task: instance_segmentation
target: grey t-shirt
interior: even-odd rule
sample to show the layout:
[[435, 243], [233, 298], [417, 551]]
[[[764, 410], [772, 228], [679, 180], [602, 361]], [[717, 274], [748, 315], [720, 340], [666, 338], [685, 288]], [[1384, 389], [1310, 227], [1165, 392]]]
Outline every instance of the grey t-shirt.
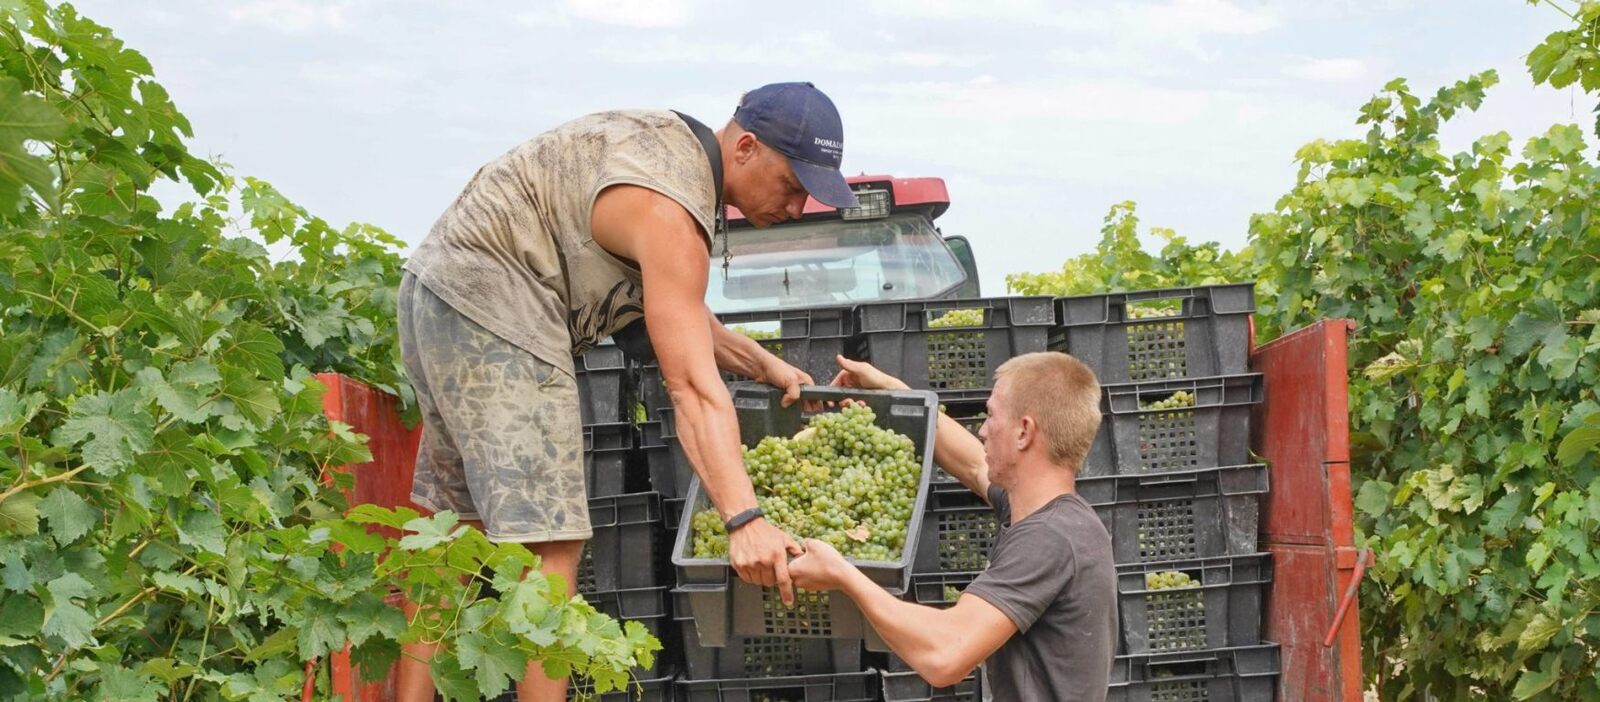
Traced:
[[1110, 535], [1090, 505], [1077, 494], [1063, 494], [1013, 525], [1007, 492], [992, 485], [988, 496], [1000, 526], [991, 550], [989, 566], [965, 591], [994, 605], [1011, 619], [1019, 631], [986, 661], [988, 678], [995, 701], [1046, 700], [1104, 702], [1118, 635], [1116, 580]]

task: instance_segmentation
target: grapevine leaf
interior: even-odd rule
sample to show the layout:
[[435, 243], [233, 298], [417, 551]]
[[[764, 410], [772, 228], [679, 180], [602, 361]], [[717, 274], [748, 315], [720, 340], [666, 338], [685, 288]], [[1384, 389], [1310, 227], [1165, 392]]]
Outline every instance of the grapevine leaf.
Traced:
[[93, 632], [95, 625], [94, 617], [72, 600], [86, 595], [93, 591], [93, 586], [75, 573], [68, 573], [48, 583], [47, 588], [53, 598], [41, 631], [45, 636], [57, 638], [67, 646], [77, 648], [94, 643]]
[[301, 658], [306, 659], [323, 656], [332, 651], [342, 649], [345, 642], [345, 632], [338, 620], [338, 608], [334, 604], [319, 600], [312, 600], [298, 612], [301, 616], [298, 627], [297, 647]]
[[1600, 412], [1585, 418], [1584, 423], [1567, 434], [1562, 440], [1558, 447], [1556, 454], [1558, 461], [1564, 465], [1573, 466], [1586, 455], [1594, 451], [1600, 444], [1600, 423], [1592, 421], [1600, 417]]
[[34, 582], [34, 577], [19, 555], [13, 554], [6, 558], [5, 566], [0, 571], [0, 583], [8, 590], [15, 592], [26, 592], [32, 589]]
[[101, 683], [98, 690], [97, 698], [106, 702], [156, 702], [165, 690], [154, 681], [142, 675], [118, 666], [102, 669]]
[[40, 511], [50, 523], [52, 534], [57, 543], [64, 546], [73, 543], [86, 533], [97, 520], [94, 509], [84, 500], [73, 491], [64, 487], [57, 487], [39, 504]]
[[413, 532], [400, 539], [398, 545], [402, 550], [417, 551], [427, 549], [454, 539], [452, 532], [459, 520], [455, 512], [446, 510], [427, 517], [414, 518], [403, 525], [405, 531]]
[[463, 669], [455, 656], [447, 654], [436, 655], [431, 663], [430, 674], [437, 690], [444, 699], [465, 702], [472, 702], [479, 699], [478, 686], [474, 683], [471, 675]]
[[15, 210], [21, 195], [21, 189], [25, 184], [48, 199], [55, 192], [53, 175], [43, 159], [28, 152], [24, 144], [29, 141], [50, 140], [66, 135], [67, 124], [60, 114], [46, 102], [34, 96], [24, 94], [21, 85], [14, 79], [4, 76], [0, 81], [0, 211]]
[[1559, 617], [1553, 616], [1542, 607], [1534, 615], [1520, 634], [1517, 641], [1517, 656], [1523, 656], [1541, 648], [1557, 633], [1563, 628], [1563, 622]]
[[84, 462], [102, 474], [115, 474], [132, 463], [135, 454], [148, 449], [153, 439], [153, 421], [138, 394], [130, 390], [120, 390], [114, 393], [97, 392], [79, 399], [74, 403], [67, 419], [55, 432], [52, 440], [59, 444], [75, 445], [81, 442]]
[[37, 534], [40, 516], [39, 505], [41, 499], [36, 493], [22, 492], [13, 495], [0, 504], [0, 530], [17, 534], [28, 535]]
[[147, 397], [159, 403], [162, 407], [182, 421], [192, 423], [203, 423], [216, 409], [208, 405], [211, 393], [215, 391], [222, 379], [215, 366], [205, 359], [176, 363], [166, 377], [156, 368], [150, 366], [137, 373], [137, 383], [145, 392]]
[[511, 681], [521, 679], [525, 673], [527, 661], [514, 647], [498, 643], [490, 637], [478, 632], [468, 632], [457, 638], [457, 652], [462, 668], [476, 673], [479, 693], [485, 698], [492, 698], [506, 690]]
[[218, 355], [229, 363], [249, 369], [265, 378], [282, 378], [286, 372], [280, 355], [283, 350], [282, 343], [265, 328], [250, 322], [240, 322], [228, 327], [229, 338], [218, 351]]
[[34, 417], [47, 400], [46, 396], [40, 392], [20, 396], [9, 388], [0, 388], [0, 434], [10, 434], [15, 433]]
[[44, 607], [36, 598], [26, 594], [14, 594], [0, 601], [0, 635], [15, 636], [32, 636], [40, 630], [44, 620]]
[[203, 509], [196, 509], [188, 512], [177, 531], [180, 543], [217, 554], [224, 554], [226, 550], [226, 529], [216, 513]]
[[1512, 693], [1513, 698], [1517, 700], [1528, 700], [1549, 688], [1558, 680], [1561, 667], [1561, 658], [1547, 654], [1545, 663], [1538, 669], [1531, 668], [1524, 670], [1518, 678]]

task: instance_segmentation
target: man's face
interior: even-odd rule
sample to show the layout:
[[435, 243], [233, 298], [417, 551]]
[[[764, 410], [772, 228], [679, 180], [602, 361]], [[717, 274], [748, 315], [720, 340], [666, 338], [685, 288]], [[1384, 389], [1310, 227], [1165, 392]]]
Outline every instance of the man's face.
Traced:
[[991, 482], [1007, 490], [1015, 485], [1014, 473], [1018, 459], [1017, 441], [1020, 429], [1019, 418], [1013, 417], [1007, 406], [1009, 390], [1009, 380], [1002, 378], [996, 384], [986, 405], [987, 418], [979, 430], [979, 437], [983, 442], [986, 461]]
[[[787, 159], [781, 153], [762, 143], [749, 133], [744, 133], [738, 145], [737, 176], [731, 178], [730, 200], [743, 214], [753, 226], [761, 228], [801, 217], [808, 194], [795, 175]], [[748, 145], [743, 141], [749, 139]]]

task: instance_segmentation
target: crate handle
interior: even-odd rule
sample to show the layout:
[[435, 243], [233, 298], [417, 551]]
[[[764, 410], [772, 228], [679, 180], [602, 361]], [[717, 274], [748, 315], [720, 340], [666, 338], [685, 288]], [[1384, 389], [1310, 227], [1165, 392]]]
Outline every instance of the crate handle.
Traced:
[[1355, 599], [1359, 585], [1364, 576], [1368, 559], [1371, 554], [1370, 549], [1363, 548], [1357, 552], [1357, 557], [1350, 583], [1339, 604], [1330, 627], [1323, 641], [1323, 646], [1330, 649], [1334, 644], [1336, 636], [1344, 618]]

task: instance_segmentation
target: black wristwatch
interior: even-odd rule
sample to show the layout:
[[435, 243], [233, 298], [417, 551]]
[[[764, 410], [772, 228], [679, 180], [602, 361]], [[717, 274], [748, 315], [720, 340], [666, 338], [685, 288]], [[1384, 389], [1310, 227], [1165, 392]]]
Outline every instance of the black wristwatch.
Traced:
[[731, 534], [737, 529], [754, 520], [764, 516], [764, 513], [758, 506], [739, 513], [728, 519], [725, 523], [725, 529], [727, 533]]

